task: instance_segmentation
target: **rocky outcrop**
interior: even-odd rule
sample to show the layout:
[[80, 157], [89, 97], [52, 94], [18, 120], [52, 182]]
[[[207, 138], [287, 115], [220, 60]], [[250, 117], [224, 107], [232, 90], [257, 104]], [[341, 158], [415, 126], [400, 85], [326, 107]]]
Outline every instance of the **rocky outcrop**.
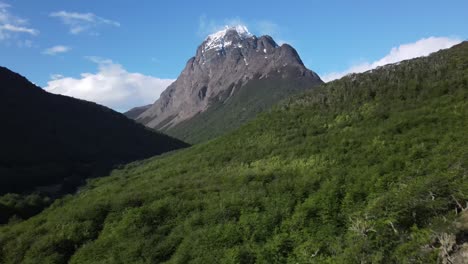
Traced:
[[169, 86], [152, 106], [135, 119], [140, 122], [152, 128], [166, 130], [205, 111], [215, 102], [225, 102], [243, 86], [253, 80], [265, 79], [273, 76], [285, 80], [304, 79], [307, 84], [304, 90], [322, 82], [317, 74], [306, 68], [294, 48], [287, 44], [279, 45], [269, 36], [255, 37], [244, 26], [228, 27], [210, 36], [197, 48], [196, 56], [189, 59], [184, 69], [176, 81]]

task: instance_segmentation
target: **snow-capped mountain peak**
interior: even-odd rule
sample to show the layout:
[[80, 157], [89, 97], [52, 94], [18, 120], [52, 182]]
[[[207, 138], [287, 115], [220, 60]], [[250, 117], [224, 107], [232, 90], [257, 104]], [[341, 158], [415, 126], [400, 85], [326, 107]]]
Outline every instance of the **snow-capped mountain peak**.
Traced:
[[210, 35], [206, 38], [205, 42], [204, 51], [210, 50], [213, 49], [219, 50], [231, 45], [232, 44], [232, 40], [227, 40], [228, 33], [232, 32], [236, 32], [238, 37], [241, 39], [244, 39], [249, 38], [253, 36], [253, 34], [249, 32], [246, 26], [242, 25], [237, 25], [235, 26], [225, 26], [225, 28], [224, 29]]
[[[231, 109], [226, 102], [232, 98], [238, 99], [231, 99], [244, 101], [244, 95], [249, 96], [249, 102], [260, 100], [260, 104], [252, 104], [252, 109], [245, 105], [246, 113], [250, 111], [256, 111], [264, 106], [263, 102], [272, 102], [281, 99], [283, 96], [276, 97], [280, 85], [286, 95], [293, 90], [302, 91], [322, 82], [317, 74], [307, 69], [294, 48], [288, 45], [278, 46], [272, 37], [266, 35], [258, 37], [250, 33], [245, 26], [227, 27], [209, 36], [198, 47], [194, 56], [190, 58], [180, 76], [164, 91], [153, 105], [135, 119], [150, 127], [165, 131], [176, 127], [183, 122], [191, 120], [194, 116], [207, 114], [206, 123], [201, 126], [208, 131], [216, 114], [212, 116], [205, 111], [213, 108], [213, 113], [230, 113], [238, 110], [237, 106]], [[272, 96], [255, 92], [257, 86], [262, 89], [272, 86], [271, 90]], [[243, 116], [244, 111], [232, 115], [232, 120], [226, 118], [226, 124], [237, 121], [237, 116]], [[211, 106], [216, 105], [216, 110]]]

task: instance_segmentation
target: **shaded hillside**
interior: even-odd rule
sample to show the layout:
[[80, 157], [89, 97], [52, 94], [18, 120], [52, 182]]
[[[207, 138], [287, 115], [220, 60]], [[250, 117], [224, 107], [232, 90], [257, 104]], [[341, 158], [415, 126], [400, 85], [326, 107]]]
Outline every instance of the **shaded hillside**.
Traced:
[[148, 157], [187, 146], [185, 143], [149, 129], [126, 118], [125, 116], [103, 106], [69, 97], [51, 94], [34, 85], [23, 77], [1, 66], [0, 71], [0, 111], [1, 115], [0, 144], [0, 193], [31, 191], [40, 186], [63, 184], [64, 186], [55, 186], [51, 189], [62, 188], [62, 192], [68, 188], [72, 189], [86, 177], [101, 176], [109, 171], [113, 166]]
[[144, 105], [146, 106], [135, 107], [131, 109], [124, 113], [123, 114], [127, 117], [131, 119], [135, 119], [142, 113], [151, 107], [151, 105]]
[[115, 263], [431, 263], [451, 258], [456, 247], [450, 241], [462, 242], [467, 233], [466, 225], [452, 225], [468, 198], [466, 174], [468, 167], [468, 149], [466, 132], [468, 128], [468, 42], [430, 56], [383, 67], [370, 72], [345, 77], [287, 101], [230, 134], [171, 155], [134, 163], [113, 172], [111, 176], [94, 180], [79, 194], [62, 199], [40, 214], [23, 222], [0, 227], [0, 263]]

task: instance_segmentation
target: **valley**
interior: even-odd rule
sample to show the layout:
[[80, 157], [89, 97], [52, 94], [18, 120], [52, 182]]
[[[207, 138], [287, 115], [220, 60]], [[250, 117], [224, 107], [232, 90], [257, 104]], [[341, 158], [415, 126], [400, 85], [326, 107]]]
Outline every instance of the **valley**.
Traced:
[[[279, 95], [277, 104], [235, 128], [218, 137], [201, 132], [195, 137], [203, 142], [182, 150], [130, 163], [111, 172], [109, 176], [91, 180], [76, 194], [63, 197], [39, 214], [25, 221], [13, 221], [0, 227], [0, 263], [429, 263], [458, 260], [461, 264], [466, 250], [463, 240], [467, 233], [465, 203], [468, 191], [466, 176], [467, 163], [468, 99], [468, 45], [466, 41], [449, 49], [439, 51], [428, 56], [388, 65], [359, 74], [352, 74], [293, 95], [289, 99]], [[209, 122], [201, 116], [193, 118], [207, 124], [220, 121], [229, 114], [227, 110], [218, 115], [214, 109]], [[265, 87], [275, 86], [265, 81]], [[239, 119], [239, 114], [233, 114], [233, 119]]]

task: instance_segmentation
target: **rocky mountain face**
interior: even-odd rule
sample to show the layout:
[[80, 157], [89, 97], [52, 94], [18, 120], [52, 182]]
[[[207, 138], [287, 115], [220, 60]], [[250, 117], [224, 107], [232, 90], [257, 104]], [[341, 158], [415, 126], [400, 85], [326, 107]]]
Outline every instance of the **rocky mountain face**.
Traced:
[[[224, 104], [230, 100], [237, 92], [250, 83], [260, 80], [282, 80], [294, 85], [295, 81], [300, 80], [301, 85], [293, 90], [302, 90], [310, 88], [322, 82], [317, 74], [306, 68], [294, 48], [287, 44], [279, 45], [269, 36], [257, 37], [249, 32], [245, 26], [227, 27], [227, 28], [209, 36], [197, 49], [196, 56], [189, 59], [184, 69], [176, 81], [169, 86], [161, 95], [159, 99], [148, 109], [139, 115], [136, 120], [150, 127], [169, 132], [177, 127], [181, 123], [206, 112], [210, 107], [219, 103]], [[264, 100], [264, 98], [256, 98], [256, 100]], [[255, 89], [255, 86], [248, 89]]]
[[153, 105], [149, 104], [151, 105], [139, 106], [141, 107], [135, 107], [123, 113], [126, 116], [131, 119], [135, 119], [141, 114], [150, 108]]

